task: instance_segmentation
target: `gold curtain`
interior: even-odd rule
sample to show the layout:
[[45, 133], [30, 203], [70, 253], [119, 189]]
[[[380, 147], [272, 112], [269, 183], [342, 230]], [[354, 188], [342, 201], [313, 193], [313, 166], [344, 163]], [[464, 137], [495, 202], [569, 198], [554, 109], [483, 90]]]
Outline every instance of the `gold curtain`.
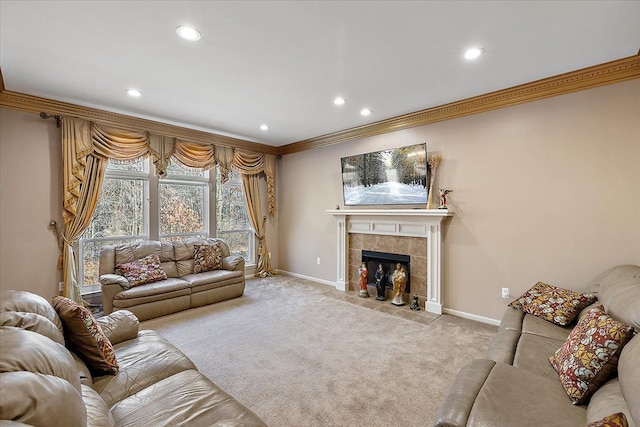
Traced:
[[234, 159], [233, 164], [234, 168], [240, 172], [243, 185], [243, 192], [250, 220], [252, 224], [255, 234], [259, 241], [257, 269], [256, 274], [261, 277], [269, 276], [275, 273], [271, 266], [268, 251], [265, 233], [265, 227], [266, 217], [263, 217], [260, 203], [259, 180], [259, 174], [265, 172], [265, 155], [240, 149], [234, 150]]
[[64, 283], [63, 295], [77, 302], [82, 303], [81, 291], [77, 279], [77, 263], [73, 247], [89, 224], [97, 203], [109, 158], [125, 162], [134, 162], [149, 155], [149, 133], [123, 130], [91, 123], [85, 120], [64, 116], [62, 132], [63, 166], [63, 214], [64, 226], [63, 235], [64, 245], [62, 255], [63, 279]]
[[215, 147], [212, 145], [206, 145], [192, 142], [188, 142], [176, 139], [174, 152], [173, 155], [179, 162], [188, 167], [196, 169], [205, 170], [215, 167], [216, 162], [215, 151]]
[[152, 134], [150, 136], [149, 149], [154, 165], [156, 175], [162, 178], [166, 176], [166, 172], [170, 159], [174, 152], [175, 143], [174, 138], [165, 136]]
[[215, 152], [216, 162], [220, 169], [220, 183], [223, 184], [228, 181], [234, 157], [234, 152], [233, 148], [229, 147], [215, 146]]

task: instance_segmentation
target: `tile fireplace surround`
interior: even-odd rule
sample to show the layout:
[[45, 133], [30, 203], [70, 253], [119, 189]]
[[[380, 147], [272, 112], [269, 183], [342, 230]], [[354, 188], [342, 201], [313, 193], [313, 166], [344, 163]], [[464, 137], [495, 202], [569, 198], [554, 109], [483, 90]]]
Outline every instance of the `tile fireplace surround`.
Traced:
[[358, 275], [357, 269], [361, 261], [361, 250], [381, 251], [408, 255], [411, 256], [411, 294], [418, 294], [421, 300], [425, 300], [425, 309], [431, 313], [442, 314], [441, 283], [442, 246], [441, 228], [444, 219], [454, 215], [448, 210], [430, 209], [345, 209], [343, 210], [327, 210], [326, 213], [335, 217], [337, 221], [337, 275], [336, 288], [344, 291], [349, 290], [349, 282], [356, 284]]

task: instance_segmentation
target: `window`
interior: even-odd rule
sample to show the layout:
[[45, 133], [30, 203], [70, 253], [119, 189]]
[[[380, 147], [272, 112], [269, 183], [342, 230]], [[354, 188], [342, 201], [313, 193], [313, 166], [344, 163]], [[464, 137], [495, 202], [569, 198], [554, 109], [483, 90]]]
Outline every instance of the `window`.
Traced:
[[220, 176], [218, 167], [217, 172], [216, 199], [217, 203], [216, 210], [216, 220], [217, 236], [225, 240], [229, 245], [232, 253], [243, 256], [248, 264], [255, 262], [254, 255], [255, 252], [254, 235], [247, 213], [239, 174], [232, 170], [229, 179], [225, 184], [220, 184]]
[[159, 217], [160, 231], [159, 235], [161, 240], [180, 240], [188, 237], [199, 236], [207, 237], [209, 228], [208, 226], [209, 220], [208, 210], [209, 202], [208, 180], [209, 172], [190, 170], [172, 161], [167, 169], [167, 177], [159, 181]]
[[[166, 178], [160, 179], [150, 174], [151, 164], [149, 159], [132, 164], [120, 164], [110, 161], [105, 172], [105, 178], [94, 214], [88, 227], [76, 246], [79, 262], [79, 281], [83, 294], [99, 291], [99, 253], [102, 246], [123, 244], [138, 240], [180, 240], [190, 237], [216, 235], [228, 242], [232, 253], [242, 255], [247, 264], [255, 263], [255, 251], [254, 236], [247, 214], [239, 175], [233, 172], [228, 183], [216, 185], [216, 203], [210, 203], [210, 173], [189, 169], [173, 161], [168, 165]], [[209, 232], [215, 228], [217, 233]]]
[[98, 267], [100, 247], [107, 245], [114, 245], [148, 238], [149, 208], [148, 202], [149, 184], [149, 170], [147, 160], [132, 164], [118, 164], [110, 161], [105, 172], [105, 178], [94, 214], [88, 227], [79, 241], [77, 251], [80, 264], [78, 281], [82, 284], [81, 289], [82, 294], [99, 290], [99, 278]]

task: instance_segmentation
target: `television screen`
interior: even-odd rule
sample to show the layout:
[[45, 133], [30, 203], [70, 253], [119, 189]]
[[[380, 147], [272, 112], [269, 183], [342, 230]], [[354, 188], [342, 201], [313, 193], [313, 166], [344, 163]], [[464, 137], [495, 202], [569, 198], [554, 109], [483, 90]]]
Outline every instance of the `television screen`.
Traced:
[[345, 157], [341, 159], [342, 178], [344, 202], [345, 206], [368, 205], [427, 205], [428, 183], [427, 150], [425, 143], [403, 147]]

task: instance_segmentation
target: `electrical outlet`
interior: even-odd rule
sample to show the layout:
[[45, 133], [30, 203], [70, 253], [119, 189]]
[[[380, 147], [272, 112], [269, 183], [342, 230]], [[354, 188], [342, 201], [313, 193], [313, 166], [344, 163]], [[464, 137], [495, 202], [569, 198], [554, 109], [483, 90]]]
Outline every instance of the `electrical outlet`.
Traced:
[[320, 258], [317, 258], [317, 265], [320, 265], [321, 261]]
[[60, 283], [59, 281], [58, 288], [59, 292], [62, 292], [63, 290], [64, 283], [61, 281]]
[[271, 258], [271, 252], [268, 252], [268, 256], [270, 260]]
[[504, 299], [508, 299], [510, 297], [509, 288], [502, 288], [502, 298]]

